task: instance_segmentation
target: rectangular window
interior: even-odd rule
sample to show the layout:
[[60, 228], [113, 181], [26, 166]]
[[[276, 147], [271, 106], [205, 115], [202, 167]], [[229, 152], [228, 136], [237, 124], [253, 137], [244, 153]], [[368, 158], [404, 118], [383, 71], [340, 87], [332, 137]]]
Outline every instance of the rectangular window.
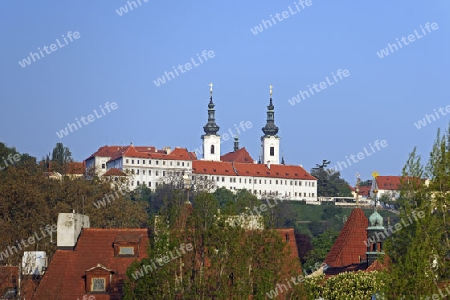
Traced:
[[302, 186], [302, 181], [299, 181], [299, 186]]
[[149, 160], [149, 164], [151, 164], [151, 160]]
[[101, 292], [107, 290], [105, 289], [105, 285], [106, 279], [104, 278], [92, 278], [92, 282], [91, 291], [96, 292]]
[[137, 164], [139, 164], [139, 160], [137, 160]]
[[165, 163], [167, 162], [163, 161], [163, 165], [167, 164]]
[[224, 182], [225, 181], [225, 177], [222, 177], [222, 182]]
[[138, 182], [140, 181], [137, 181], [137, 185], [138, 187], [140, 183]]
[[275, 184], [278, 184], [278, 180], [277, 181], [276, 179]]
[[165, 171], [163, 171], [163, 176], [165, 176]]
[[182, 166], [184, 166], [184, 162], [182, 162]]
[[312, 193], [312, 197], [314, 197], [314, 193]]
[[233, 182], [232, 178], [230, 176], [230, 180], [229, 178], [230, 183]]
[[219, 176], [217, 176], [216, 181], [219, 181]]
[[178, 166], [180, 166], [180, 162], [178, 160], [177, 165]]
[[151, 186], [151, 182], [149, 180], [148, 185], [150, 188]]
[[144, 160], [142, 162], [144, 165], [146, 161]]
[[188, 168], [189, 166], [189, 161], [187, 164]]
[[274, 147], [270, 147], [270, 156], [274, 156]]
[[128, 158], [127, 160], [126, 158], [126, 164], [130, 163], [129, 162]]
[[306, 192], [304, 192], [304, 197], [306, 197]]
[[149, 170], [148, 175], [151, 175], [151, 170]]
[[134, 255], [134, 247], [119, 247], [119, 255]]
[[136, 175], [139, 175], [139, 169], [136, 170]]
[[314, 182], [312, 182], [312, 187], [314, 187]]
[[172, 166], [172, 161], [170, 161], [170, 166]]
[[102, 164], [102, 169], [105, 169], [106, 166], [104, 165], [106, 164]]
[[131, 164], [134, 164], [134, 160], [133, 161], [132, 159]]
[[146, 171], [147, 170], [142, 170], [142, 174], [145, 175]]
[[160, 164], [159, 163], [158, 159], [156, 162], [156, 165]]
[[261, 182], [263, 181], [259, 180], [259, 184], [261, 184]]
[[252, 183], [252, 179], [249, 179], [249, 183], [251, 184]]
[[158, 176], [159, 174], [159, 172], [157, 171], [155, 171], [156, 174], [154, 175]]

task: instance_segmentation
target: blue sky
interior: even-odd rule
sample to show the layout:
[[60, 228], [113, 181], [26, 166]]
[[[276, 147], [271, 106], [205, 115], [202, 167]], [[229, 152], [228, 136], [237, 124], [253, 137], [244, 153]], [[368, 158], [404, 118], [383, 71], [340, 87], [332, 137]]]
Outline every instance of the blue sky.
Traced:
[[[206, 124], [210, 81], [214, 83], [214, 97], [219, 134], [223, 134], [240, 122], [251, 122], [253, 126], [240, 135], [240, 145], [246, 147], [255, 159], [259, 157], [261, 129], [265, 123], [270, 83], [274, 86], [275, 121], [280, 130], [281, 148], [287, 164], [302, 164], [308, 171], [325, 158], [332, 161], [332, 165], [366, 149], [377, 140], [386, 140], [388, 146], [340, 171], [352, 185], [356, 171], [366, 180], [375, 169], [382, 175], [398, 175], [414, 145], [426, 159], [438, 128], [447, 128], [450, 116], [442, 116], [418, 130], [414, 123], [442, 107], [450, 106], [449, 35], [448, 1], [313, 1], [311, 5], [296, 11], [294, 1], [152, 1], [136, 0], [137, 6], [120, 16], [116, 11], [128, 1], [44, 1], [1, 1], [0, 34], [3, 46], [0, 60], [1, 98], [0, 141], [41, 159], [59, 141], [70, 148], [76, 160], [82, 161], [104, 144], [171, 146], [181, 146], [193, 150], [201, 146], [202, 127]], [[347, 70], [351, 75], [292, 106], [288, 100], [315, 83], [323, 82], [339, 70]], [[94, 108], [102, 116], [61, 138], [55, 135], [69, 123], [93, 113]], [[40, 48], [56, 43], [57, 38], [64, 46], [23, 68], [18, 63]], [[376, 53], [416, 30], [422, 37], [380, 59]], [[158, 87], [153, 82], [176, 66], [188, 64], [193, 59], [199, 65]], [[250, 30], [284, 10], [288, 17], [255, 35]], [[214, 57], [200, 64], [197, 57], [203, 50], [214, 51]], [[117, 109], [101, 114], [99, 108], [107, 102], [117, 102]], [[61, 38], [70, 31], [79, 33], [79, 38], [65, 44]], [[438, 28], [424, 35], [420, 29], [428, 22], [438, 24]], [[232, 150], [232, 139], [222, 143], [222, 154]]]

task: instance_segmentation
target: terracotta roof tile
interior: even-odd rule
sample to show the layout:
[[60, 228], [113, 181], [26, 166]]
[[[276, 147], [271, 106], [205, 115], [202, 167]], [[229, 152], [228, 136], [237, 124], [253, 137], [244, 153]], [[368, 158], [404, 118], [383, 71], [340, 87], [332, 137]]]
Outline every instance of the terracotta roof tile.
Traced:
[[376, 182], [379, 190], [399, 190], [400, 188], [400, 182], [402, 177], [400, 176], [377, 176], [376, 178]]
[[249, 155], [248, 151], [244, 148], [241, 148], [236, 151], [232, 152], [230, 152], [220, 157], [220, 160], [225, 162], [229, 162], [233, 161], [239, 163], [252, 163], [254, 162], [253, 158]]
[[271, 164], [270, 169], [264, 164], [235, 163], [227, 162], [208, 161], [198, 160], [193, 162], [193, 172], [196, 174], [206, 174], [228, 176], [237, 176], [235, 175], [243, 176], [264, 177], [292, 179], [311, 180], [318, 180], [301, 167], [289, 165], [279, 165]]
[[[96, 300], [108, 299], [121, 299], [123, 288], [122, 284], [126, 276], [126, 270], [133, 261], [147, 257], [147, 251], [149, 243], [148, 236], [149, 234], [148, 229], [108, 229], [86, 228], [81, 233], [76, 246], [74, 250], [57, 250], [54, 255], [42, 280], [32, 300], [43, 300], [52, 299], [71, 300], [81, 298], [85, 295], [85, 281], [84, 276], [86, 271], [100, 264], [106, 268], [114, 272], [113, 279], [114, 284], [110, 294], [96, 294]], [[116, 239], [133, 239], [141, 235], [138, 257], [114, 257], [114, 251], [113, 244]]]
[[364, 241], [367, 241], [367, 234], [366, 230], [368, 226], [368, 220], [361, 208], [354, 208], [349, 217], [335, 242], [333, 245], [324, 262], [328, 265], [334, 267], [340, 267], [360, 263], [360, 261], [365, 260], [365, 254], [367, 249]]
[[126, 173], [125, 173], [119, 169], [115, 168], [112, 168], [110, 169], [104, 174], [101, 176], [127, 176]]

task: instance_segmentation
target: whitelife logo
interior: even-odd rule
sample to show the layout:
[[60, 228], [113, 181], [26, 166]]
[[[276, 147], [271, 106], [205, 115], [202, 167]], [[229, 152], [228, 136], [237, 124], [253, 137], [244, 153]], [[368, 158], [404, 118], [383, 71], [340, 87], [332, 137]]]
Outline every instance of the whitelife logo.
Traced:
[[[30, 52], [30, 55], [26, 58], [21, 61], [18, 62], [21, 67], [24, 68], [32, 63], [31, 59], [35, 62], [37, 57], [38, 61], [39, 60], [44, 57], [44, 55], [43, 51], [44, 50], [46, 54], [50, 54], [64, 47], [70, 43], [66, 40], [69, 39], [71, 43], [75, 40], [79, 39], [81, 37], [79, 32], [74, 30], [73, 35], [71, 31], [70, 30], [67, 34], [67, 39], [63, 34], [62, 36], [65, 43], [66, 44], [61, 44], [58, 37], [56, 40], [59, 47], [58, 48], [56, 44], [51, 44], [48, 48], [45, 44], [42, 50], [38, 46], [39, 53], [33, 53], [34, 52]], [[52, 50], [49, 53], [48, 49]], [[41, 55], [39, 57], [40, 52]]]
[[[90, 121], [91, 123], [95, 121], [96, 117], [100, 118], [105, 115], [106, 115], [104, 108], [109, 112], [107, 113], [111, 112], [111, 109], [114, 110], [118, 108], [118, 106], [116, 102], [111, 102], [113, 103], [106, 102], [104, 106], [105, 107], [99, 106], [103, 114], [103, 115], [98, 114], [96, 109], [93, 110], [94, 114], [95, 112], [95, 117], [94, 116], [93, 114], [88, 115], [87, 118], [83, 116], [80, 118], [84, 125], [88, 125]], [[56, 135], [61, 139], [69, 134], [69, 129], [71, 133], [72, 131], [73, 133], [73, 127], [76, 131], [77, 129], [83, 127], [77, 117], [76, 121], [79, 127], [77, 127], [75, 123], [67, 123], [67, 127], [66, 127], [58, 132], [56, 132]], [[88, 122], [86, 123], [86, 118], [87, 120]]]
[[[170, 71], [168, 72], [166, 71], [163, 76], [153, 81], [156, 86], [158, 87], [161, 85], [166, 83], [166, 77], [169, 82], [172, 79], [176, 79], [174, 73]], [[185, 73], [190, 70], [192, 69], [192, 65], [189, 62], [182, 65], [179, 64], [177, 68], [176, 69], [173, 65], [173, 70], [177, 76], [181, 76], [180, 75], [177, 70], [178, 69], [181, 73]], [[207, 52], [208, 51], [204, 50], [203, 49], [202, 56], [206, 62], [207, 61], [209, 56], [209, 58], [213, 58], [215, 57], [215, 53], [211, 50]], [[192, 59], [191, 57], [191, 61], [194, 67], [200, 66], [203, 62], [203, 61], [199, 54], [197, 52], [197, 57], [199, 62], [201, 63], [197, 64], [193, 57]], [[185, 69], [183, 71], [183, 65]], [[171, 74], [172, 78], [169, 77]]]
[[[293, 107], [296, 103], [300, 103], [302, 99], [305, 100], [305, 99], [310, 97], [310, 93], [312, 97], [314, 94], [313, 88], [317, 93], [325, 89], [328, 87], [333, 85], [338, 82], [339, 82], [336, 76], [337, 76], [338, 76], [341, 81], [345, 78], [349, 76], [350, 76], [350, 72], [346, 69], [342, 71], [340, 68], [338, 71], [337, 69], [336, 75], [332, 71], [332, 77], [333, 75], [334, 82], [329, 80], [328, 76], [325, 77], [326, 81], [321, 82], [318, 84], [314, 83], [312, 86], [308, 85], [309, 93], [306, 89], [305, 91], [299, 90], [299, 93], [291, 99], [288, 99], [288, 101]], [[317, 88], [319, 87], [320, 89]]]
[[[408, 45], [413, 42], [417, 39], [421, 39], [422, 37], [427, 35], [427, 33], [424, 28], [420, 25], [421, 30], [423, 34], [424, 35], [420, 35], [417, 31], [418, 30], [414, 30], [414, 34], [410, 34], [406, 39], [406, 37], [402, 36], [403, 37], [399, 40], [400, 39], [396, 38], [397, 43], [400, 48], [402, 48], [402, 43], [399, 41], [401, 40], [402, 41], [404, 46]], [[376, 53], [380, 58], [381, 59], [387, 56], [395, 51], [398, 51], [399, 49], [395, 43], [393, 44], [388, 43], [386, 48], [383, 49]], [[426, 30], [427, 28], [428, 33], [431, 33], [430, 27], [432, 30], [436, 30], [439, 28], [437, 23], [435, 22], [432, 23], [428, 22], [425, 25]], [[409, 43], [405, 40], [408, 39]], [[389, 49], [391, 51], [389, 54]]]
[[[275, 16], [279, 22], [280, 22], [298, 13], [303, 10], [312, 5], [312, 0], [308, 0], [304, 1], [303, 0], [299, 0], [298, 3], [294, 2], [294, 3], [296, 10], [292, 10], [291, 6], [288, 6], [289, 11], [284, 11], [280, 14], [281, 13], [276, 13]], [[250, 29], [253, 34], [256, 35], [263, 32], [265, 27], [265, 29], [267, 29], [272, 26], [277, 24], [273, 16], [271, 14], [270, 17], [272, 21], [272, 23], [270, 20], [266, 20], [262, 19], [262, 23], [261, 23], [253, 28]], [[301, 10], [299, 6], [299, 4], [301, 6]]]

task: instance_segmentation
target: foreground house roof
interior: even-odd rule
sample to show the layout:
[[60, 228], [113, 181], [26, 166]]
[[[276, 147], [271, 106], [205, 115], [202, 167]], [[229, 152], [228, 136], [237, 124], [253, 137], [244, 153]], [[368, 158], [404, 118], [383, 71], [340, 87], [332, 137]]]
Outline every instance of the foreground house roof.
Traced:
[[[148, 229], [108, 229], [84, 228], [81, 233], [77, 243], [73, 250], [57, 250], [54, 255], [44, 276], [32, 300], [62, 299], [73, 300], [90, 294], [88, 293], [92, 278], [104, 275], [107, 281], [111, 279], [109, 292], [99, 293], [92, 294], [96, 300], [101, 300], [120, 299], [123, 292], [123, 284], [126, 277], [126, 271], [133, 261], [147, 257], [147, 250], [149, 243], [149, 234]], [[135, 256], [125, 255], [119, 255], [118, 246], [123, 246], [137, 245]]]
[[367, 234], [366, 229], [368, 226], [368, 220], [361, 208], [355, 208], [351, 213], [340, 233], [327, 256], [324, 262], [331, 267], [339, 267], [348, 266], [354, 264], [358, 264], [365, 259], [367, 248], [365, 242], [367, 242]]

